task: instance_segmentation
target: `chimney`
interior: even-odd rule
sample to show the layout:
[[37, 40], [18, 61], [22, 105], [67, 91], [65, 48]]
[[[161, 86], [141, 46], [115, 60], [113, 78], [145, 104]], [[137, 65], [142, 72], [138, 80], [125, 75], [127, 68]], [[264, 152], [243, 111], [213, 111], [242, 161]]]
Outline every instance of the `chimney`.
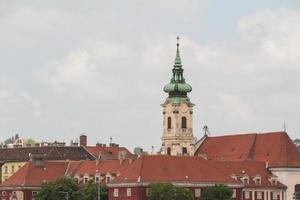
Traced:
[[266, 163], [266, 169], [270, 168], [269, 167], [269, 163], [267, 161]]
[[83, 134], [81, 135], [80, 136], [80, 143], [79, 141], [80, 146], [82, 146], [86, 147], [87, 145], [87, 136]]
[[33, 166], [38, 167], [43, 167], [45, 163], [44, 164], [44, 159], [45, 155], [43, 154], [39, 154], [29, 153], [30, 162], [32, 162]]

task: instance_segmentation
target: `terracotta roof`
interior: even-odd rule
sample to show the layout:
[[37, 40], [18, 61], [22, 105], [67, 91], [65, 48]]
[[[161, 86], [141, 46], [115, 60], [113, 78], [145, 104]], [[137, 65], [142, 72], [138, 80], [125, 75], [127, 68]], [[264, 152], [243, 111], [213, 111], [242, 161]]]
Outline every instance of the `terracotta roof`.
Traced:
[[87, 160], [85, 159], [91, 160], [95, 159], [93, 155], [92, 155], [82, 147], [69, 147], [71, 146], [64, 147], [52, 146], [49, 146], [45, 147], [35, 147], [13, 148], [6, 148], [0, 149], [0, 162], [17, 161], [28, 161], [29, 159], [29, 154], [40, 154], [45, 155], [45, 159], [50, 160], [67, 160], [65, 159], [74, 160]]
[[213, 162], [207, 161], [201, 158], [197, 157], [164, 156], [161, 155], [157, 156], [143, 156], [134, 161], [125, 171], [121, 171], [120, 175], [112, 183], [119, 183], [156, 182], [165, 182], [188, 183], [198, 183], [213, 184], [217, 183], [232, 184], [240, 184], [239, 182], [233, 179], [226, 174], [219, 170], [219, 169]]
[[104, 156], [106, 160], [107, 159], [118, 159], [119, 152], [122, 151], [126, 152], [126, 153], [128, 157], [132, 157], [133, 156], [131, 152], [126, 148], [125, 147], [111, 146], [89, 146], [85, 147], [88, 152], [89, 152], [97, 158], [99, 158], [99, 156]]
[[300, 154], [299, 152], [286, 132], [272, 132], [270, 133], [260, 133], [244, 134], [223, 136], [211, 137], [207, 137], [196, 151], [195, 155], [201, 155], [207, 157], [208, 160], [223, 161], [243, 161], [250, 160], [257, 161], [268, 162], [270, 167], [300, 167]]
[[8, 179], [1, 184], [0, 187], [38, 187], [42, 185], [43, 183], [53, 181], [59, 177], [64, 175], [68, 167], [69, 162], [67, 161], [45, 161], [44, 165], [42, 166], [36, 166], [31, 162], [26, 163], [23, 167], [14, 174]]
[[[72, 163], [70, 168], [67, 173], [73, 176], [77, 175], [81, 176], [85, 174], [93, 175], [97, 173], [104, 174], [110, 173], [111, 174], [116, 174], [120, 173], [120, 171], [126, 170], [129, 165], [130, 160], [123, 160], [125, 161], [121, 162], [118, 160], [100, 160], [97, 165], [97, 161], [82, 161], [78, 164], [77, 162]], [[75, 163], [75, 167], [73, 166]]]
[[[279, 182], [275, 185], [272, 185], [269, 179], [273, 176], [271, 172], [266, 168], [266, 163], [262, 162], [248, 161], [240, 161], [234, 162], [220, 161], [216, 161], [215, 163], [219, 168], [219, 169], [223, 171], [230, 176], [235, 175], [238, 179], [246, 175], [249, 176], [249, 184], [244, 185], [247, 188], [281, 188], [286, 189], [286, 186]], [[258, 176], [261, 177], [261, 184], [256, 184], [253, 178]]]

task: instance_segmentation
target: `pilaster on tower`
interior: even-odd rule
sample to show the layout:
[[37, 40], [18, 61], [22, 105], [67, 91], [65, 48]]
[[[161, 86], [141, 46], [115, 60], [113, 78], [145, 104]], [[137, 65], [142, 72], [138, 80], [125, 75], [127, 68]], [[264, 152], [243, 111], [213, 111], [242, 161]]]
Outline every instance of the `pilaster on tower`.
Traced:
[[194, 104], [190, 100], [187, 94], [192, 91], [192, 87], [185, 82], [183, 75], [183, 71], [179, 48], [179, 37], [177, 37], [177, 44], [176, 55], [174, 65], [172, 71], [172, 77], [169, 83], [164, 86], [164, 92], [168, 93], [168, 97], [162, 105], [163, 109], [163, 134], [162, 138], [161, 154], [170, 155], [194, 155], [195, 138], [193, 135], [193, 108]]

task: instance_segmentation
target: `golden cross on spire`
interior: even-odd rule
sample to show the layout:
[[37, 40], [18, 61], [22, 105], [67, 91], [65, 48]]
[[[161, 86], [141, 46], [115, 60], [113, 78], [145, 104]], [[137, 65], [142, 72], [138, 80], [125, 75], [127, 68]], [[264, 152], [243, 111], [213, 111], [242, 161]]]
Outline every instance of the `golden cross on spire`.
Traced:
[[177, 41], [177, 46], [179, 46], [179, 42], [180, 38], [179, 36], [176, 37]]

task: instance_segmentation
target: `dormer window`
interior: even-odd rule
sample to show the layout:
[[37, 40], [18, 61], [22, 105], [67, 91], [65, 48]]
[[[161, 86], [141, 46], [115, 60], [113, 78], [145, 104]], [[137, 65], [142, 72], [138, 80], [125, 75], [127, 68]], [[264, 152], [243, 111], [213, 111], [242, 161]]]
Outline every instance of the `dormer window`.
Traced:
[[89, 181], [89, 175], [85, 174], [83, 180], [84, 180], [84, 184], [87, 184]]
[[277, 181], [277, 176], [273, 175], [270, 179], [269, 177], [269, 180], [272, 186], [273, 185], [277, 185], [278, 179]]
[[256, 185], [261, 185], [261, 177], [258, 175], [254, 177], [253, 180], [254, 181]]
[[242, 183], [245, 185], [249, 185], [249, 177], [247, 176], [245, 176], [241, 178]]

